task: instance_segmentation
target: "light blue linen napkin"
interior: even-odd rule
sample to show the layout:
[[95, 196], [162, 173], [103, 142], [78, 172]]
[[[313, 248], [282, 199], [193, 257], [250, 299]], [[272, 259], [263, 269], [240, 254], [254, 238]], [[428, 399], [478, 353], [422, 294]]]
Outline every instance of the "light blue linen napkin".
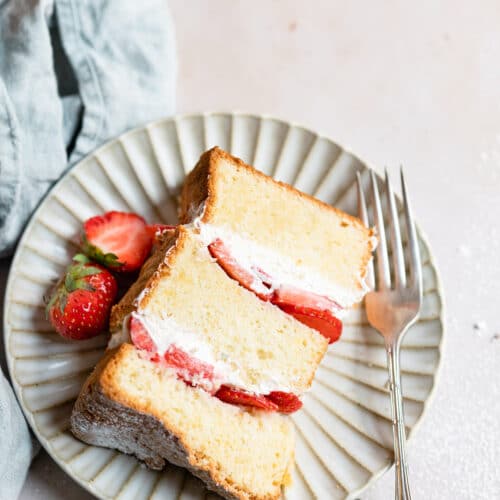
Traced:
[[[174, 113], [176, 70], [174, 32], [165, 0], [0, 0], [0, 257], [10, 256], [29, 217], [47, 191], [66, 169], [105, 141], [132, 127]], [[28, 431], [10, 388], [0, 372], [0, 499], [12, 499], [17, 497], [22, 486], [33, 450]]]

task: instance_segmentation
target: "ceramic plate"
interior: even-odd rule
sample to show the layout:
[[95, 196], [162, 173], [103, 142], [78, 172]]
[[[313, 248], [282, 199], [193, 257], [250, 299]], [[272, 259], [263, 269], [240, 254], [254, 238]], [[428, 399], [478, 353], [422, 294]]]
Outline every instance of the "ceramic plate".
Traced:
[[[6, 292], [4, 335], [8, 362], [13, 384], [28, 421], [41, 443], [58, 464], [73, 478], [98, 498], [143, 499], [205, 498], [207, 494], [201, 483], [181, 469], [169, 467], [162, 472], [151, 472], [132, 457], [112, 450], [89, 446], [74, 438], [68, 429], [68, 421], [72, 406], [83, 382], [102, 354], [107, 341], [105, 335], [84, 342], [69, 342], [56, 335], [44, 317], [43, 297], [63, 271], [77, 249], [75, 242], [84, 219], [109, 210], [135, 211], [151, 222], [175, 223], [176, 198], [186, 172], [192, 168], [203, 151], [216, 144], [276, 178], [350, 213], [356, 210], [355, 173], [361, 171], [365, 184], [368, 179], [366, 164], [332, 141], [304, 128], [271, 118], [240, 114], [203, 114], [177, 117], [160, 121], [130, 132], [110, 142], [79, 163], [52, 189], [32, 218], [19, 245], [12, 266]], [[339, 499], [356, 495], [391, 465], [393, 460], [391, 420], [385, 352], [381, 337], [368, 325], [363, 307], [347, 316], [342, 340], [332, 346], [318, 370], [313, 388], [304, 398], [304, 408], [293, 416], [297, 431], [296, 466], [293, 485], [287, 492], [287, 498], [301, 500], [310, 498]], [[437, 273], [428, 247], [419, 234], [423, 258], [424, 300], [420, 319], [406, 336], [401, 354], [406, 417], [410, 438], [423, 415], [436, 382], [443, 334], [443, 305]]]

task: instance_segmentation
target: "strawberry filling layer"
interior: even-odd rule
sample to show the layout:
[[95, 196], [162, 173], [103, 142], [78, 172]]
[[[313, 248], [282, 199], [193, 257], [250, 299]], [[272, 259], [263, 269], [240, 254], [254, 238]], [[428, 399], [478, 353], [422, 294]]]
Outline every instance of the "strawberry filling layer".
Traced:
[[254, 293], [261, 299], [272, 303], [302, 323], [316, 330], [328, 339], [330, 344], [338, 340], [342, 332], [342, 322], [336, 315], [342, 310], [341, 306], [330, 298], [292, 286], [284, 284], [276, 284], [275, 280], [265, 271], [258, 267], [247, 269], [243, 268], [232, 255], [229, 249], [221, 239], [217, 239], [208, 246], [210, 254], [227, 274], [241, 285]]
[[188, 385], [201, 388], [223, 401], [230, 404], [248, 406], [270, 411], [278, 411], [284, 413], [292, 413], [302, 408], [302, 403], [295, 394], [279, 391], [273, 391], [266, 395], [255, 394], [225, 384], [216, 374], [213, 366], [192, 356], [174, 344], [170, 345], [164, 353], [159, 353], [157, 347], [140, 319], [132, 315], [130, 319], [129, 327], [131, 342], [151, 361], [174, 370], [178, 378], [184, 381]]

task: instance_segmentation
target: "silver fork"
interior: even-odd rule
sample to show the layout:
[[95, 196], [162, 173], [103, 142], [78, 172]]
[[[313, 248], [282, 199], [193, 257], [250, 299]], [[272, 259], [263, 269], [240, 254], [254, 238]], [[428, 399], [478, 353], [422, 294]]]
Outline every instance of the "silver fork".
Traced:
[[[374, 172], [370, 170], [373, 216], [379, 239], [376, 254], [377, 270], [369, 269], [369, 277], [374, 285], [374, 291], [367, 293], [365, 302], [368, 321], [384, 338], [388, 364], [393, 427], [395, 470], [396, 477], [395, 486], [395, 499], [400, 500], [411, 500], [407, 469], [406, 450], [406, 438], [399, 359], [401, 342], [406, 332], [418, 317], [422, 299], [422, 276], [420, 254], [416, 232], [402, 170], [401, 180], [405, 217], [408, 239], [408, 254], [409, 272], [407, 276], [398, 217], [393, 190], [386, 170], [385, 180], [388, 228], [392, 253], [393, 280], [391, 280], [390, 264], [388, 256], [386, 234], [377, 181]], [[359, 214], [365, 225], [369, 226], [368, 215], [359, 172], [357, 176]]]

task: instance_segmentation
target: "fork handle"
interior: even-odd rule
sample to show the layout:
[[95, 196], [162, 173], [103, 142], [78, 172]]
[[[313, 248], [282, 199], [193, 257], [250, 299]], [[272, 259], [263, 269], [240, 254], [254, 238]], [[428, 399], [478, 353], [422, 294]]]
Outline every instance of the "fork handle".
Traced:
[[386, 344], [386, 348], [390, 381], [390, 392], [392, 412], [395, 468], [395, 500], [411, 500], [407, 469], [406, 450], [406, 435], [401, 385], [400, 366], [399, 360], [400, 356], [400, 345], [398, 341], [394, 341]]

